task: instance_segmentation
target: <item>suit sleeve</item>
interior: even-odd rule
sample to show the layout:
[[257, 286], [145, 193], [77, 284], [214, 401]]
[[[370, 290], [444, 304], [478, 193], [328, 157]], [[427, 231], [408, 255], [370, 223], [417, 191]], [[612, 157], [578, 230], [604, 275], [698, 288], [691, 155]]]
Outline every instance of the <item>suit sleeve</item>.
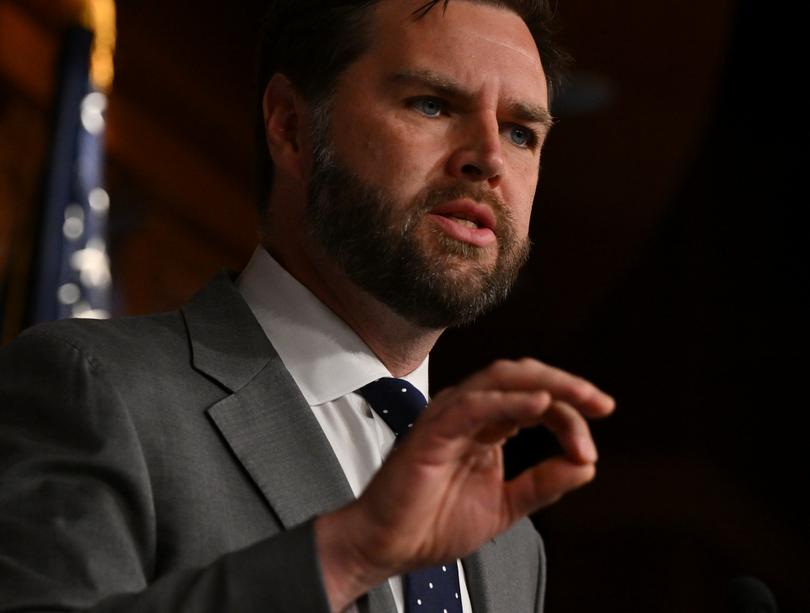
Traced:
[[155, 557], [157, 534], [149, 475], [135, 428], [122, 397], [105, 376], [104, 368], [70, 340], [47, 331], [36, 330], [21, 337], [0, 352], [0, 613], [61, 611], [176, 613], [180, 611], [222, 613], [328, 611], [310, 522], [239, 551], [224, 555], [208, 566], [157, 576]]

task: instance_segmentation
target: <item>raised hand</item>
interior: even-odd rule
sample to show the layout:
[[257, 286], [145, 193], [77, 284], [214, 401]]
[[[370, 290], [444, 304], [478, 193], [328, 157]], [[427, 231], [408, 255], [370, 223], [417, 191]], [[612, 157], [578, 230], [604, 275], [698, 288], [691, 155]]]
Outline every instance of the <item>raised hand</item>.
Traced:
[[[614, 401], [587, 381], [529, 358], [518, 361], [499, 361], [434, 397], [401, 445], [391, 454], [358, 501], [330, 515], [319, 518], [316, 523], [316, 533], [329, 600], [337, 611], [383, 579], [420, 567], [450, 561], [468, 554], [524, 516], [559, 499], [563, 494], [593, 479], [597, 454], [585, 417], [598, 418], [612, 413]], [[521, 429], [540, 424], [548, 428], [558, 438], [564, 454], [540, 462], [510, 481], [504, 481], [502, 445]]]

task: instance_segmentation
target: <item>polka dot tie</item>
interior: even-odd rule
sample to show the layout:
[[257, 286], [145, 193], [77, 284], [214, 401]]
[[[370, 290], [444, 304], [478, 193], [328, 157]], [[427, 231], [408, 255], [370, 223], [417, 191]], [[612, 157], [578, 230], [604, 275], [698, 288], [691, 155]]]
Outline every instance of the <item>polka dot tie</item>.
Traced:
[[[409, 573], [403, 577], [406, 606], [406, 613], [462, 613], [457, 562], [453, 561], [446, 564], [417, 570]], [[422, 393], [407, 381], [394, 378], [381, 378], [359, 389], [358, 393], [365, 398], [374, 410], [390, 427], [398, 439], [406, 435], [420, 413], [427, 403]]]

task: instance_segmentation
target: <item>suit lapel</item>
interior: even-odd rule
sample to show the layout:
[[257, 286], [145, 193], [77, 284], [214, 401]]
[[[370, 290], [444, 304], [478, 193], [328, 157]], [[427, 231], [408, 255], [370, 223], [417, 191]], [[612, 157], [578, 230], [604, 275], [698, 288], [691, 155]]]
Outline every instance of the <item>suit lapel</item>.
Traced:
[[[353, 500], [353, 494], [329, 442], [297, 386], [228, 275], [222, 272], [183, 309], [191, 345], [193, 365], [232, 393], [209, 408], [208, 414], [239, 461], [256, 484], [285, 528], [296, 526], [316, 515], [335, 509]], [[393, 597], [386, 581], [372, 590], [359, 604], [362, 611], [374, 613], [394, 610]]]
[[542, 610], [545, 581], [545, 559], [541, 542], [529, 519], [523, 519], [508, 530], [480, 547], [477, 551], [463, 559], [467, 584], [474, 613], [499, 613], [503, 611], [518, 611], [522, 612]]
[[488, 597], [493, 591], [487, 588], [487, 582], [491, 580], [486, 571], [486, 565], [484, 560], [486, 557], [486, 553], [485, 549], [491, 545], [487, 544], [462, 560], [468, 592], [470, 597], [472, 608], [475, 613], [494, 613], [501, 610], [495, 607]]
[[350, 487], [320, 426], [287, 372], [276, 361], [271, 361], [245, 386], [209, 409], [208, 413], [238, 458], [272, 506], [285, 528], [290, 528], [303, 522], [315, 515], [332, 510], [351, 501], [353, 497]]
[[352, 492], [327, 439], [303, 397], [247, 305], [227, 275], [221, 274], [197, 295], [183, 310], [190, 336], [194, 366], [226, 387], [232, 393], [208, 409], [208, 414], [248, 473], [272, 506], [284, 527], [289, 528], [325, 511], [331, 510], [352, 500]]

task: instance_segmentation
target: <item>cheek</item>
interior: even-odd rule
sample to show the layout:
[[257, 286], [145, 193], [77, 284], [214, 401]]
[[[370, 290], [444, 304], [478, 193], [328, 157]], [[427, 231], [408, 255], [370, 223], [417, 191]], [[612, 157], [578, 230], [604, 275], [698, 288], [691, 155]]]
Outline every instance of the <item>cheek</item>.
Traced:
[[524, 199], [513, 208], [513, 217], [515, 226], [515, 230], [518, 235], [522, 237], [528, 236], [532, 206], [532, 200], [526, 200], [524, 195]]
[[413, 185], [421, 185], [432, 176], [436, 168], [441, 168], [441, 156], [442, 144], [446, 142], [446, 135], [436, 130], [415, 129], [407, 116], [396, 112], [380, 113], [359, 113], [356, 108], [346, 108], [341, 122], [335, 122], [333, 130], [334, 140], [339, 158], [363, 179], [395, 191], [403, 193], [419, 191], [408, 189]]
[[537, 184], [538, 172], [537, 167], [533, 160], [527, 164], [525, 159], [512, 166], [512, 173], [513, 181], [509, 182], [508, 190], [505, 194], [507, 201], [512, 204], [512, 212], [516, 231], [521, 235], [527, 235], [532, 211]]

